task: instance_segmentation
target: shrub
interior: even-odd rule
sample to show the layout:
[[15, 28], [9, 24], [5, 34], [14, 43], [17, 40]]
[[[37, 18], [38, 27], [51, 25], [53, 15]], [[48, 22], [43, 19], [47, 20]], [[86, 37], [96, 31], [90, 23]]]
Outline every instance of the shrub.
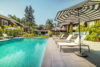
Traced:
[[4, 35], [3, 34], [3, 31], [1, 27], [0, 28], [0, 36]]
[[34, 35], [34, 37], [39, 37], [46, 38], [50, 36], [46, 35]]
[[[84, 23], [83, 25], [80, 25], [80, 31], [83, 32], [88, 32], [90, 29], [90, 27], [85, 27]], [[78, 28], [74, 31], [79, 32], [79, 25]]]
[[52, 31], [48, 31], [48, 35], [51, 37], [53, 34], [53, 32]]
[[59, 33], [58, 32], [54, 32], [53, 35], [58, 36], [59, 36]]
[[73, 25], [71, 24], [70, 26], [69, 33], [72, 34], [73, 32]]
[[34, 37], [34, 34], [25, 33], [23, 36], [26, 37]]
[[[94, 25], [90, 26], [91, 27], [86, 27], [83, 25], [80, 26], [80, 31], [83, 32], [89, 32], [89, 36], [88, 34], [87, 37], [84, 39], [91, 41], [99, 41], [100, 36], [99, 38], [98, 34], [100, 34], [100, 20], [96, 20]], [[76, 31], [78, 32], [79, 30], [77, 27]]]
[[23, 35], [24, 31], [21, 27], [20, 29], [19, 27], [14, 25], [13, 27], [17, 29], [12, 29], [14, 30], [10, 29], [6, 29], [11, 27], [11, 25], [7, 26], [5, 25], [4, 27], [6, 28], [4, 30], [7, 35], [10, 36], [16, 37], [17, 36]]
[[85, 39], [91, 41], [96, 41], [98, 36], [98, 34], [94, 32], [93, 32], [89, 35], [87, 35]]
[[24, 31], [21, 27], [20, 29], [19, 27], [18, 32], [19, 35], [23, 35], [24, 33]]

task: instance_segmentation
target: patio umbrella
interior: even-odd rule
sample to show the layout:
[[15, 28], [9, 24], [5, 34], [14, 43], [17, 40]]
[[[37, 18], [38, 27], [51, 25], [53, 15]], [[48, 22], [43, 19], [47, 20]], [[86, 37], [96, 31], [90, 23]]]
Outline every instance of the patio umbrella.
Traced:
[[59, 27], [56, 27], [51, 30], [58, 31], [61, 29]]
[[80, 27], [80, 23], [84, 21], [88, 21], [98, 19], [100, 19], [100, 0], [87, 0], [85, 1], [80, 3], [74, 6], [64, 10], [58, 12], [57, 17], [56, 15], [56, 20], [61, 23], [63, 22], [67, 22], [66, 21], [70, 23], [70, 22], [74, 21], [74, 22], [78, 21], [79, 23], [79, 41], [80, 55], [82, 54], [81, 45], [81, 40]]
[[8, 27], [10, 28], [5, 28], [8, 29], [13, 30], [17, 30], [19, 29], [12, 27]]

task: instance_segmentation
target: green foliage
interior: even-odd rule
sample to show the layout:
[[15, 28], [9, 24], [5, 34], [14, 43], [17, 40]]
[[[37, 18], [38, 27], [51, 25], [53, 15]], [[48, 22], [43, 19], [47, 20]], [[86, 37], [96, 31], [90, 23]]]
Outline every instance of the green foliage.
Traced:
[[98, 36], [98, 34], [94, 32], [90, 33], [92, 34], [87, 35], [85, 39], [91, 41], [96, 41]]
[[[88, 36], [84, 39], [91, 41], [97, 41], [98, 39], [99, 38], [100, 38], [98, 35], [99, 33], [100, 35], [100, 20], [96, 20], [94, 25], [93, 25], [89, 27], [85, 27], [85, 25], [81, 25], [80, 28], [80, 31], [83, 32], [89, 32], [89, 35], [86, 35]], [[78, 27], [76, 30], [77, 33], [79, 31]]]
[[72, 34], [73, 32], [73, 25], [71, 24], [70, 26], [69, 33]]
[[0, 36], [4, 35], [3, 34], [3, 31], [1, 27], [0, 28]]
[[61, 35], [57, 32], [54, 32], [53, 35], [57, 36]]
[[97, 35], [100, 34], [100, 20], [96, 21], [95, 20], [95, 24], [89, 27], [89, 31], [88, 29], [89, 35], [87, 35], [86, 40], [93, 41], [98, 41], [98, 37], [99, 39], [100, 37]]
[[34, 21], [35, 22], [33, 14], [34, 12], [33, 8], [30, 6], [32, 5], [28, 6], [30, 7], [26, 6], [25, 11], [25, 16], [26, 24], [29, 26], [34, 26], [35, 25]]
[[31, 4], [30, 6], [26, 6], [25, 11], [25, 17], [26, 21], [29, 21], [34, 22], [34, 16], [33, 15], [34, 11], [32, 7], [31, 8]]
[[[86, 27], [83, 23], [83, 25], [80, 25], [80, 31], [83, 32], [88, 32], [90, 29], [90, 27]], [[78, 28], [74, 31], [79, 32], [79, 25]]]
[[46, 38], [50, 37], [47, 35], [36, 35], [33, 37], [37, 37]]
[[52, 31], [48, 31], [48, 35], [51, 37], [53, 34], [53, 32]]
[[[11, 18], [24, 25], [24, 26], [28, 26], [29, 28], [29, 32], [32, 32], [34, 30], [31, 28], [35, 28], [36, 25], [35, 22], [34, 23], [32, 19], [29, 19], [27, 22], [25, 18], [19, 18], [14, 15], [9, 15], [8, 14], [9, 18]], [[6, 26], [5, 25], [5, 27], [6, 27]], [[7, 25], [7, 27], [8, 27], [8, 26]], [[15, 27], [16, 27], [16, 26], [15, 25]]]
[[34, 34], [25, 33], [23, 36], [24, 37], [34, 37]]
[[53, 20], [48, 19], [46, 22], [46, 28], [50, 30], [54, 27], [53, 22]]
[[11, 25], [7, 26], [5, 24], [4, 29], [5, 27], [4, 32], [9, 36], [13, 36], [14, 37], [18, 36], [23, 35], [24, 31], [23, 29], [18, 27], [19, 26], [12, 26], [16, 29], [11, 30], [13, 29], [6, 29], [11, 27]]
[[39, 35], [26, 33], [25, 34], [21, 36], [26, 37], [38, 37], [47, 38], [49, 36], [47, 35]]
[[89, 31], [91, 35], [92, 31], [93, 32], [100, 34], [100, 23], [95, 23], [95, 24], [91, 26]]

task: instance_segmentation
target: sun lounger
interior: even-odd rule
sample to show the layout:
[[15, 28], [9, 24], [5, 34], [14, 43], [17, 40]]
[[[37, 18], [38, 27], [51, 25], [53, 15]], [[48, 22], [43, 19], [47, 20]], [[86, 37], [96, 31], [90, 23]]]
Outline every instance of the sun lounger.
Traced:
[[4, 39], [4, 37], [0, 37], [0, 40]]
[[59, 42], [67, 42], [68, 41], [69, 43], [70, 39], [71, 41], [72, 35], [70, 35], [65, 39], [57, 39], [54, 41]]
[[60, 36], [53, 36], [53, 39], [61, 37], [62, 34], [58, 35]]
[[[61, 52], [62, 46], [79, 46], [79, 35], [76, 40], [73, 42], [68, 42], [70, 43], [66, 42], [57, 42], [58, 47], [59, 46]], [[81, 42], [85, 39], [86, 35], [83, 35], [81, 39]], [[88, 45], [82, 44], [82, 46], [87, 46], [88, 48], [89, 53], [90, 51], [90, 49]]]
[[53, 38], [54, 40], [57, 39], [62, 39], [64, 36], [64, 34], [60, 35], [59, 37]]
[[4, 38], [12, 39], [14, 37], [12, 36], [8, 36], [7, 34], [3, 34]]

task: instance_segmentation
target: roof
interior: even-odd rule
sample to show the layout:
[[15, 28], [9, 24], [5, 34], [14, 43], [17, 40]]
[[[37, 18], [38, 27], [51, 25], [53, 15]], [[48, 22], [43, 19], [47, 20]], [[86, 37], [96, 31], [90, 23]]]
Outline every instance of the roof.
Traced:
[[[59, 23], [67, 21], [65, 22], [73, 22], [71, 21], [77, 22], [78, 21], [78, 17], [79, 19], [80, 17], [81, 21], [87, 21], [95, 19], [99, 19], [100, 17], [100, 0], [95, 1], [97, 0], [86, 0], [76, 5], [71, 7], [58, 12], [56, 17], [56, 21], [61, 22]], [[79, 18], [78, 15], [78, 13], [79, 14]], [[98, 2], [97, 3], [97, 1], [98, 1]]]
[[15, 20], [7, 17], [0, 14], [0, 18], [7, 19], [5, 20], [11, 21], [12, 24], [17, 25], [23, 27], [25, 26], [22, 24], [21, 24]]
[[[7, 19], [5, 20], [11, 21], [10, 18], [7, 17], [0, 14], [0, 18]], [[16, 23], [12, 22], [12, 24], [16, 25]]]

